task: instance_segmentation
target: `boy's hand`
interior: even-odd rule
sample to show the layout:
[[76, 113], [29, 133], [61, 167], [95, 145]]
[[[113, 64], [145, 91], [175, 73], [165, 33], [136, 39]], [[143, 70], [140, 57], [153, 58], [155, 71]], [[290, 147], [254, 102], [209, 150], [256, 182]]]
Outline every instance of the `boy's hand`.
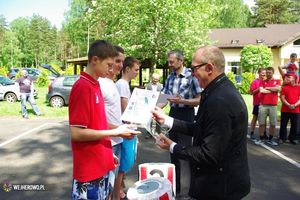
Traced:
[[135, 125], [129, 125], [125, 124], [120, 126], [116, 129], [117, 135], [119, 137], [121, 137], [125, 139], [130, 140], [134, 139], [135, 135], [142, 134], [140, 133], [142, 132], [133, 130], [131, 129], [135, 127]]
[[120, 164], [119, 160], [117, 156], [113, 155], [115, 168], [120, 166]]

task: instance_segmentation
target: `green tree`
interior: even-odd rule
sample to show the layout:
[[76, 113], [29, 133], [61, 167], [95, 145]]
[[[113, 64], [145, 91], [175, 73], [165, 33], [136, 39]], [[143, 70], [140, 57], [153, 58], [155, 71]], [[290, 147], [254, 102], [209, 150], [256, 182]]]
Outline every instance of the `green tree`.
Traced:
[[19, 42], [19, 47], [22, 53], [21, 63], [22, 67], [27, 67], [32, 65], [33, 56], [32, 55], [28, 47], [28, 40], [29, 22], [29, 18], [25, 18], [19, 17], [11, 22], [10, 24], [10, 28], [15, 34], [16, 35]]
[[253, 0], [255, 1], [255, 5], [252, 9], [254, 13], [252, 19], [251, 25], [255, 27], [261, 27], [265, 25], [266, 24], [288, 24], [295, 23], [300, 20], [299, 11], [299, 0]]
[[209, 0], [210, 3], [215, 5], [219, 7], [219, 8], [218, 12], [213, 13], [214, 18], [212, 26], [209, 28], [244, 28], [249, 26], [250, 25], [250, 21], [251, 13], [248, 6], [244, 4], [243, 0]]
[[0, 17], [0, 45], [1, 47], [2, 37], [5, 31], [7, 31], [8, 26], [5, 18], [3, 14], [1, 14]]
[[166, 51], [177, 48], [183, 51], [187, 60], [191, 61], [194, 52], [199, 47], [210, 43], [210, 39], [206, 36], [213, 18], [209, 13], [214, 13], [218, 8], [206, 1], [187, 1], [181, 0], [177, 1], [169, 0], [131, 0], [133, 1], [123, 0], [118, 1], [110, 0], [105, 1], [87, 1], [86, 21], [94, 23], [89, 23], [90, 32], [92, 37], [105, 39], [126, 49], [126, 55], [134, 56], [142, 60], [149, 59], [152, 61], [151, 72], [152, 74], [157, 64], [164, 64], [166, 61]]
[[267, 67], [271, 66], [273, 63], [273, 55], [271, 51], [271, 49], [266, 46], [262, 45], [257, 46], [251, 45], [247, 45], [241, 50], [240, 54], [241, 58], [240, 61], [243, 71], [250, 72], [248, 71], [256, 72], [259, 68], [264, 67], [264, 68]]
[[[6, 31], [3, 36], [2, 55], [2, 60], [3, 66], [5, 66], [9, 69], [11, 69], [12, 66], [11, 59], [13, 56], [13, 66], [14, 68], [21, 67], [21, 62], [23, 55], [19, 47], [19, 42], [14, 32], [10, 31]], [[11, 53], [11, 49], [13, 47], [12, 51]], [[12, 41], [12, 46], [11, 43], [11, 39]]]

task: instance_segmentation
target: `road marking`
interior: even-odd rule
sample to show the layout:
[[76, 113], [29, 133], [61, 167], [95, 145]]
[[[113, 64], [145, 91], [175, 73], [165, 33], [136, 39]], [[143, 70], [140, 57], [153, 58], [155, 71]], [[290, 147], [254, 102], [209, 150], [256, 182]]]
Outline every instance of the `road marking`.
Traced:
[[[264, 144], [259, 145], [257, 146], [261, 146], [277, 155], [285, 160], [289, 162], [295, 166], [299, 168], [300, 168], [300, 164], [284, 155], [281, 153], [268, 146]], [[251, 140], [249, 135], [247, 135], [247, 138]]]
[[28, 134], [41, 128], [48, 125], [53, 124], [59, 124], [57, 123], [48, 123], [44, 124], [40, 126], [28, 131], [21, 134], [7, 141], [0, 144], [0, 148], [1, 147], [14, 141]]

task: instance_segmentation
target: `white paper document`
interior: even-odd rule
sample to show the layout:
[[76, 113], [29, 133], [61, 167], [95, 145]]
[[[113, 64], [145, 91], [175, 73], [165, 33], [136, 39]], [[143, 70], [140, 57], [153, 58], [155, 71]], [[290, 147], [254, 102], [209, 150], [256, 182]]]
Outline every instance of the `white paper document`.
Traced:
[[159, 94], [159, 92], [148, 90], [136, 88], [133, 91], [132, 95], [124, 112], [122, 116], [121, 115], [121, 120], [127, 121], [130, 122], [143, 124], [147, 124], [152, 115], [153, 114], [149, 111], [154, 110], [154, 109], [156, 105]]
[[176, 95], [173, 95], [160, 93], [158, 98], [157, 103], [168, 103], [168, 100], [166, 99], [171, 99], [177, 97]]

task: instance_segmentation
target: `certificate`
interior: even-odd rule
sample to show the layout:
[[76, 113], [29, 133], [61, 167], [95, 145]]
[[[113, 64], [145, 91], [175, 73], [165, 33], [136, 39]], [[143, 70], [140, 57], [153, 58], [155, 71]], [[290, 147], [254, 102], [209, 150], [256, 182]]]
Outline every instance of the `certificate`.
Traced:
[[170, 102], [166, 99], [171, 99], [177, 97], [176, 95], [173, 95], [160, 93], [159, 97], [158, 98], [157, 103], [167, 103]]
[[156, 105], [159, 94], [159, 92], [155, 91], [136, 88], [133, 91], [132, 95], [124, 112], [121, 117], [121, 121], [122, 120], [130, 122], [143, 124], [147, 124], [150, 118], [152, 119], [152, 113], [149, 111], [154, 110], [154, 109]]

